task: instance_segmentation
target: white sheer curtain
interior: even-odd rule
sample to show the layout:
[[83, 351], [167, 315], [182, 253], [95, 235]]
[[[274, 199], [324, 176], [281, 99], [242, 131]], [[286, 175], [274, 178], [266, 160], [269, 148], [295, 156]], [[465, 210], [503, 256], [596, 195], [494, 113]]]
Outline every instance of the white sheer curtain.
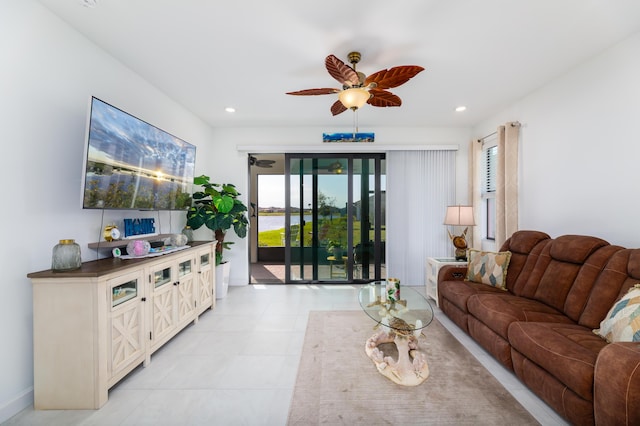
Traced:
[[386, 155], [387, 172], [386, 201], [386, 255], [387, 277], [399, 278], [402, 285], [417, 286], [424, 285], [426, 257], [453, 256], [452, 245], [443, 222], [447, 206], [455, 204], [455, 150], [435, 150], [431, 151], [389, 151]]

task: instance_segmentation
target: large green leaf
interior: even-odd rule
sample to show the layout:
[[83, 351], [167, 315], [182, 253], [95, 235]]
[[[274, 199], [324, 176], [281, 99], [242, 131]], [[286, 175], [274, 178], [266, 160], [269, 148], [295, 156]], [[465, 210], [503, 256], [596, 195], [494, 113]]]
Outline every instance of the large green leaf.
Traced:
[[202, 176], [195, 177], [193, 182], [195, 185], [199, 185], [201, 186], [209, 184], [210, 177], [209, 179], [209, 177], [205, 175], [200, 175]]
[[192, 206], [187, 212], [187, 224], [193, 229], [197, 229], [204, 225], [206, 221], [206, 209], [201, 206]]
[[233, 225], [233, 216], [229, 214], [225, 214], [223, 215], [219, 214], [217, 215], [218, 221], [218, 225], [219, 229], [226, 230], [230, 229]]
[[218, 224], [217, 215], [213, 215], [206, 218], [205, 219], [205, 223], [206, 227], [212, 230], [220, 229]]
[[209, 195], [204, 192], [198, 191], [199, 192], [194, 192], [192, 196], [194, 200], [201, 200], [204, 198], [209, 197], [207, 196]]
[[238, 237], [243, 238], [245, 238], [247, 234], [247, 223], [246, 223], [242, 221], [237, 221], [233, 223], [234, 229], [234, 230]]
[[214, 205], [219, 212], [225, 214], [231, 212], [232, 208], [233, 208], [235, 203], [233, 198], [227, 195], [220, 196], [214, 197], [213, 202]]
[[247, 207], [241, 201], [237, 199], [234, 200], [234, 205], [232, 211], [232, 212], [236, 214], [248, 211]]
[[226, 193], [233, 197], [236, 197], [241, 194], [236, 190], [235, 185], [231, 184], [223, 184], [222, 186], [222, 190]]

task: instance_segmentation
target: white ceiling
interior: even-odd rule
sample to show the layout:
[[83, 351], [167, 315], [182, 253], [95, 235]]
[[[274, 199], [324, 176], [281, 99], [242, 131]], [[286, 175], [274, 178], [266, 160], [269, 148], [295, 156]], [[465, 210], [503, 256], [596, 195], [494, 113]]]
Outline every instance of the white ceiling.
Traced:
[[[324, 0], [320, 1], [288, 0], [99, 0], [95, 8], [82, 6], [82, 0], [38, 0], [62, 19], [169, 96], [213, 126], [320, 126], [328, 129], [353, 126], [354, 118], [351, 110], [334, 117], [329, 112], [335, 95], [297, 97], [284, 92], [320, 87], [341, 87], [324, 69], [324, 58], [331, 53], [348, 63], [347, 54], [355, 49], [363, 54], [358, 69], [366, 74], [399, 65], [420, 65], [427, 69], [404, 85], [391, 90], [403, 100], [400, 108], [377, 108], [366, 105], [357, 113], [360, 131], [375, 131], [375, 126], [472, 126], [496, 113], [547, 82], [640, 30], [640, 0]], [[467, 112], [455, 113], [454, 107], [466, 104]], [[235, 115], [224, 111], [228, 105], [237, 108]]]

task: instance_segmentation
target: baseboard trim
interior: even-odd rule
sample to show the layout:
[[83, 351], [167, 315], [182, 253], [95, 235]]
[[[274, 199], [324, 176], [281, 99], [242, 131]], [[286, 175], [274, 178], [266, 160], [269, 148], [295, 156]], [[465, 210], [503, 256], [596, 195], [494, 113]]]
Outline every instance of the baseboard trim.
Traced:
[[13, 399], [2, 403], [0, 406], [0, 424], [6, 421], [20, 412], [26, 408], [32, 405], [34, 401], [34, 391], [33, 387], [29, 387], [20, 394]]

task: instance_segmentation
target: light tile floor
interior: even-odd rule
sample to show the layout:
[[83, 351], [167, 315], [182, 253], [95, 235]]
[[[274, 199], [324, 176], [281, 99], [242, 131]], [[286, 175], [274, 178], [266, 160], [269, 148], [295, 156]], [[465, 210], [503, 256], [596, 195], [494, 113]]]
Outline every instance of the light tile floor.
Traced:
[[[197, 324], [190, 325], [154, 354], [148, 367], [139, 367], [110, 390], [108, 402], [99, 411], [79, 410], [36, 411], [29, 407], [7, 421], [6, 425], [218, 425], [285, 425], [296, 376], [309, 310], [360, 310], [357, 299], [358, 286], [342, 285], [249, 285], [242, 287], [231, 287], [226, 298], [217, 301], [216, 310], [204, 312]], [[435, 307], [436, 316], [522, 404], [542, 425], [566, 425], [564, 421], [456, 326]]]

